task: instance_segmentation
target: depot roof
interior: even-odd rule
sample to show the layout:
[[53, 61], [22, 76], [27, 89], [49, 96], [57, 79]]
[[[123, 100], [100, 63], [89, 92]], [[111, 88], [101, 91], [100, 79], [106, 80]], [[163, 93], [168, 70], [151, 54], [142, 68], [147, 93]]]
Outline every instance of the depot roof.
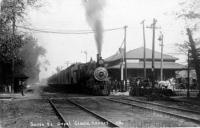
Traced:
[[[143, 59], [144, 51], [144, 47], [139, 47], [141, 48], [137, 48], [133, 50], [131, 50], [127, 52], [126, 53], [126, 58], [129, 59]], [[123, 56], [119, 53], [117, 53], [105, 59], [105, 61], [110, 62], [110, 61], [114, 61], [119, 59]], [[170, 55], [164, 54], [163, 55], [163, 60], [169, 60], [174, 61], [179, 59]], [[152, 59], [152, 50], [147, 48], [146, 49], [146, 59]], [[161, 59], [161, 53], [156, 51], [155, 52], [155, 59]]]
[[[163, 62], [163, 69], [185, 69], [187, 68], [183, 65], [177, 63], [171, 62]], [[143, 63], [144, 62], [141, 62], [137, 63], [127, 63], [127, 68], [130, 69], [142, 69], [144, 68]], [[161, 67], [161, 63], [159, 62], [155, 62], [154, 65], [155, 69], [160, 69]], [[113, 66], [112, 66], [107, 69], [118, 69], [120, 68], [120, 64], [118, 64]], [[147, 69], [151, 69], [152, 67], [152, 63], [150, 62], [146, 62], [146, 67]]]

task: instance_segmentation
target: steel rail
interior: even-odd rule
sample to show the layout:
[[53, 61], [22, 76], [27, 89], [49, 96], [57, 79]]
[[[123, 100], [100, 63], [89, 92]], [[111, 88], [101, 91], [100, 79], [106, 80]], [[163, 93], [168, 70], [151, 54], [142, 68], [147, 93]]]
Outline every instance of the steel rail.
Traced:
[[196, 114], [200, 114], [200, 111], [189, 110], [187, 109], [182, 108], [178, 108], [170, 106], [166, 106], [158, 103], [154, 103], [146, 102], [138, 100], [125, 98], [124, 99], [123, 97], [119, 99], [125, 100], [132, 101], [140, 103], [148, 104], [157, 106], [171, 109], [175, 109], [181, 111], [188, 112]]
[[189, 105], [193, 105], [200, 106], [200, 104], [192, 102], [187, 100], [183, 100], [172, 98], [174, 100], [179, 102], [183, 102], [189, 104]]
[[51, 99], [48, 99], [48, 101], [53, 109], [55, 113], [60, 121], [61, 125], [62, 128], [69, 128], [69, 127], [66, 122], [63, 116], [58, 110], [54, 104]]
[[107, 122], [109, 127], [113, 127], [111, 128], [115, 127], [119, 127], [119, 126], [115, 124], [111, 121], [110, 121], [104, 117], [96, 113], [81, 105], [72, 101], [73, 100], [68, 99], [68, 103], [69, 101], [72, 105], [73, 104], [83, 110], [87, 112], [88, 113], [89, 113], [94, 116], [98, 119], [104, 122]]
[[133, 106], [139, 108], [149, 110], [160, 113], [172, 116], [178, 118], [179, 118], [190, 121], [196, 123], [200, 125], [200, 120], [194, 119], [195, 118], [190, 118], [186, 116], [179, 115], [177, 114], [164, 111], [151, 108], [138, 105], [134, 104], [128, 103], [121, 101], [110, 98], [103, 98], [106, 100], [119, 103], [124, 104], [129, 106]]

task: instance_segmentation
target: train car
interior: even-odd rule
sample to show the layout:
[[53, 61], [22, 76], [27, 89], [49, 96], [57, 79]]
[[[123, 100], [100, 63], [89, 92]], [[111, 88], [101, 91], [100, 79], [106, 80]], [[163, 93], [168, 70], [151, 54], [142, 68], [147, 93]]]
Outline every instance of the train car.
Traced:
[[95, 95], [109, 95], [110, 91], [109, 90], [110, 86], [108, 80], [108, 72], [104, 65], [104, 61], [101, 57], [97, 56], [97, 62], [93, 61], [83, 64], [84, 63], [79, 63], [73, 64], [69, 67], [56, 74], [52, 75], [48, 80], [48, 84], [51, 86], [59, 87], [62, 89], [66, 89], [64, 90], [69, 91], [81, 93], [85, 93]]

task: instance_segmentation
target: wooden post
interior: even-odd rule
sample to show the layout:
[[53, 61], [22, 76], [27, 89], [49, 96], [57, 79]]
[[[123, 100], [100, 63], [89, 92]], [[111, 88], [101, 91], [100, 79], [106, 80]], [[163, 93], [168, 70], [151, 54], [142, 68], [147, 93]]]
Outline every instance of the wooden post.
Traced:
[[126, 36], [127, 29], [127, 26], [124, 26], [124, 56], [125, 68], [125, 72], [123, 73], [125, 73], [124, 77], [125, 83], [125, 88], [127, 88], [127, 64], [126, 51], [126, 38], [127, 34]]
[[157, 21], [154, 17], [152, 25], [150, 27], [146, 27], [152, 29], [153, 33], [152, 44], [152, 88], [154, 88], [155, 80], [155, 69], [154, 65], [155, 57], [154, 59], [155, 55], [154, 56], [155, 52], [155, 29], [161, 29], [159, 28], [161, 27], [157, 28], [159, 27], [156, 27], [156, 23]]
[[144, 50], [143, 55], [144, 53], [143, 58], [143, 60], [144, 64], [143, 62], [144, 72], [144, 79], [146, 79], [146, 45], [145, 32], [145, 23], [144, 25], [145, 20], [144, 20], [140, 23], [143, 24], [143, 38], [144, 46]]
[[163, 41], [163, 35], [162, 32], [159, 38], [159, 39], [161, 42], [160, 47], [161, 45], [161, 62], [160, 69], [161, 67], [160, 72], [160, 80], [163, 81], [163, 46], [164, 48]]
[[[12, 42], [14, 45], [15, 41], [15, 33], [16, 21], [15, 17], [16, 19], [15, 9], [16, 3], [15, 1], [12, 9], [13, 18], [12, 21], [12, 27], [13, 35]], [[13, 55], [12, 62], [12, 81], [11, 88], [11, 92], [14, 93], [14, 71], [15, 69], [14, 64], [15, 66], [14, 57], [14, 51], [12, 51]]]
[[154, 67], [155, 61], [155, 26], [157, 21], [155, 20], [157, 19], [153, 19], [152, 29], [153, 33], [152, 44], [152, 88], [154, 88], [155, 84], [155, 65]]
[[187, 98], [191, 97], [190, 96], [189, 87], [190, 89], [189, 85], [190, 87], [190, 68], [189, 55], [189, 49], [188, 52], [188, 79], [187, 92]]

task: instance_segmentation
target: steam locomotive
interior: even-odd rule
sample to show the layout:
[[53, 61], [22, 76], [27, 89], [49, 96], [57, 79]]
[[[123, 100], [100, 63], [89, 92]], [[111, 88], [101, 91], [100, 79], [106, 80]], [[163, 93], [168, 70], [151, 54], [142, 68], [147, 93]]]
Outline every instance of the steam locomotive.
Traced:
[[56, 74], [55, 74], [48, 79], [48, 84], [49, 86], [53, 86], [57, 88], [61, 87], [65, 89], [66, 91], [70, 91], [95, 95], [101, 95], [106, 96], [104, 95], [109, 95], [110, 91], [109, 90], [108, 73], [107, 69], [105, 67], [104, 61], [98, 53], [97, 56], [97, 62], [93, 61], [83, 64], [84, 63], [79, 63], [73, 64], [64, 70]]

